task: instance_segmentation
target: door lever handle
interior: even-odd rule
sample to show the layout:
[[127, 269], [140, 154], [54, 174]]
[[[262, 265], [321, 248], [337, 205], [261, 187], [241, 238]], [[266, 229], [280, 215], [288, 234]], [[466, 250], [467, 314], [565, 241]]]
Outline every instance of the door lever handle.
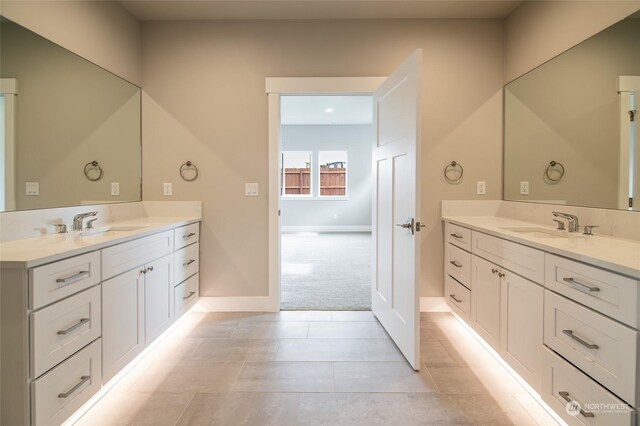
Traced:
[[396, 226], [410, 230], [412, 235], [416, 234], [415, 233], [415, 221], [413, 218], [409, 218], [404, 224], [396, 224]]

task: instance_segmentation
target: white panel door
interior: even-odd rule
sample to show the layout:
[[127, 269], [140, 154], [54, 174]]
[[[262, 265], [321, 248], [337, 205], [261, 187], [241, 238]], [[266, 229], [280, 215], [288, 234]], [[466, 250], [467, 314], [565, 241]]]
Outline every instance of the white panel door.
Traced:
[[374, 126], [376, 134], [373, 152], [373, 232], [374, 248], [372, 294], [372, 309], [375, 315], [415, 370], [420, 368], [419, 317], [419, 238], [415, 235], [419, 228], [419, 195], [420, 169], [419, 100], [422, 51], [417, 49], [381, 86], [374, 94]]

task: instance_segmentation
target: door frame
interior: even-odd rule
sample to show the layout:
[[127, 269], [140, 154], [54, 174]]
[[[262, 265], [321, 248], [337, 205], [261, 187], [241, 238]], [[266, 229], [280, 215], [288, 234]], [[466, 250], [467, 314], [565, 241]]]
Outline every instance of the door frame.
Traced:
[[268, 199], [268, 280], [269, 284], [268, 307], [269, 312], [278, 312], [280, 308], [280, 295], [281, 273], [280, 268], [281, 254], [280, 187], [280, 156], [281, 146], [280, 123], [280, 97], [284, 95], [371, 95], [387, 78], [385, 77], [268, 77], [265, 80], [265, 87], [268, 98]]

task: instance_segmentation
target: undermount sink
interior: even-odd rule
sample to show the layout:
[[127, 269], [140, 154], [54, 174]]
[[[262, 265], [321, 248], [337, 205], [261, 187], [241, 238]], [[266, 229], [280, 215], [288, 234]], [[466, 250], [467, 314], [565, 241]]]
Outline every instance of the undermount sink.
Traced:
[[89, 229], [87, 229], [79, 233], [80, 236], [89, 236], [98, 235], [102, 236], [109, 235], [118, 235], [124, 233], [140, 230], [146, 228], [146, 226], [138, 226], [130, 225], [132, 226], [123, 225], [121, 226], [106, 226]]
[[568, 234], [566, 232], [550, 230], [548, 229], [536, 227], [504, 227], [500, 229], [512, 232], [523, 234], [531, 237], [540, 238], [568, 238]]

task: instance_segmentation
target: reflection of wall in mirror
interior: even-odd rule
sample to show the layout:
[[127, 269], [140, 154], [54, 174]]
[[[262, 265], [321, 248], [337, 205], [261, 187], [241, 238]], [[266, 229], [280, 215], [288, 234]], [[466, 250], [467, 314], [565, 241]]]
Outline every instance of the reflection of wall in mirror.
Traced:
[[[15, 77], [19, 80], [21, 91], [16, 108], [17, 149], [16, 156], [16, 210], [76, 205], [88, 200], [127, 201], [140, 200], [140, 96], [139, 89], [26, 29], [4, 20], [1, 29], [2, 61], [0, 71], [2, 77]], [[92, 183], [84, 177], [83, 168], [86, 162], [98, 160], [104, 170], [104, 178]], [[39, 182], [39, 196], [28, 196], [24, 193], [27, 182]], [[120, 182], [120, 196], [111, 196], [111, 182]]]
[[[505, 200], [565, 200], [567, 204], [616, 209], [618, 202], [619, 147], [620, 143], [619, 98], [617, 91], [618, 75], [640, 75], [640, 56], [637, 49], [640, 42], [640, 19], [626, 19], [506, 86], [505, 97]], [[567, 170], [564, 177], [557, 185], [544, 182], [544, 171], [551, 160], [561, 162]], [[529, 195], [520, 195], [520, 181], [529, 181]]]

